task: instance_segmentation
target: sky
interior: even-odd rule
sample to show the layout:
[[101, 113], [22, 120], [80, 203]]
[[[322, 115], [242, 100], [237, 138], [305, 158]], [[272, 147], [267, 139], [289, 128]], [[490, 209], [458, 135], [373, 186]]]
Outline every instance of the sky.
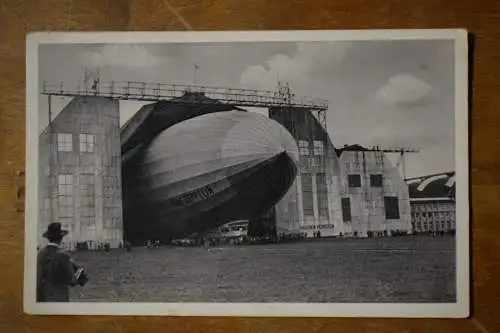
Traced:
[[[194, 84], [223, 87], [275, 90], [278, 81], [287, 82], [296, 95], [328, 100], [327, 125], [333, 144], [338, 147], [347, 144], [375, 145], [419, 149], [419, 153], [405, 154], [407, 178], [454, 170], [454, 46], [452, 40], [414, 40], [410, 41], [302, 42], [260, 42], [149, 44], [118, 44], [86, 45], [64, 44], [44, 45], [40, 46], [39, 81], [57, 82], [61, 81], [74, 86], [84, 78], [84, 68], [99, 69], [101, 80], [160, 82], [176, 84]], [[121, 101], [120, 106], [120, 123], [126, 122], [144, 103]], [[47, 125], [47, 96], [40, 96], [40, 133]], [[54, 97], [52, 103], [55, 114], [69, 102], [68, 98]], [[396, 162], [399, 156], [388, 156]], [[198, 66], [195, 76], [194, 63]]]

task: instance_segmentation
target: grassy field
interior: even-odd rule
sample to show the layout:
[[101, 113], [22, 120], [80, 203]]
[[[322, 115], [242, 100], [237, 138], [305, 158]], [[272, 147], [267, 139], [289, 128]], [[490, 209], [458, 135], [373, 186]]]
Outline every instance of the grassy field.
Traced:
[[168, 247], [156, 249], [134, 248], [132, 252], [117, 250], [113, 252], [83, 252], [74, 254], [75, 260], [84, 265], [90, 274], [91, 280], [83, 289], [75, 288], [73, 297], [74, 301], [135, 302], [405, 302], [455, 302], [455, 238], [451, 236], [439, 237], [419, 236], [370, 239], [336, 239], [297, 243], [216, 247], [208, 250], [203, 248], [180, 248]]

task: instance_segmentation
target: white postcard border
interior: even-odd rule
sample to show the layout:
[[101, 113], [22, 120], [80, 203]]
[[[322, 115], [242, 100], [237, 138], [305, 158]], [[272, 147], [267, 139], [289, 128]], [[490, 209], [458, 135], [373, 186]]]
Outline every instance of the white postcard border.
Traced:
[[[294, 317], [354, 317], [461, 318], [468, 317], [470, 312], [469, 215], [469, 169], [468, 92], [468, 48], [467, 31], [462, 29], [415, 29], [389, 30], [339, 30], [263, 31], [191, 32], [38, 32], [27, 35], [26, 52], [27, 105], [26, 124], [26, 184], [27, 188], [25, 216], [25, 265], [24, 288], [24, 311], [29, 314], [66, 315], [114, 315], [227, 316]], [[257, 42], [338, 41], [391, 40], [440, 40], [453, 40], [455, 44], [455, 133], [456, 185], [456, 270], [457, 303], [434, 304], [382, 303], [124, 303], [84, 302], [56, 303], [36, 303], [36, 272], [38, 197], [38, 120], [39, 94], [38, 87], [39, 77], [38, 48], [40, 44], [163, 43]]]

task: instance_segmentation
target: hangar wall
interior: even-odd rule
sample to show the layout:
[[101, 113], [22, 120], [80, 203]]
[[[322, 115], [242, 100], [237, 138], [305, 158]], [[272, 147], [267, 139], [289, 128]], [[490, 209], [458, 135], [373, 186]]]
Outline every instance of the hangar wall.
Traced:
[[339, 190], [343, 203], [342, 207], [343, 235], [359, 237], [390, 235], [399, 232], [412, 232], [408, 188], [398, 170], [386, 156], [383, 152], [367, 151], [361, 146], [352, 146], [348, 148], [353, 150], [337, 150], [341, 167], [340, 178], [341, 182]]
[[311, 111], [301, 108], [284, 107], [282, 108], [270, 108], [269, 117], [281, 123], [292, 135], [297, 143], [300, 157], [299, 169], [294, 186], [289, 190], [287, 194], [276, 207], [276, 223], [280, 231], [287, 233], [301, 232], [306, 234], [310, 237], [319, 231], [323, 236], [332, 236], [339, 233], [342, 227], [340, 223], [340, 199], [337, 193], [339, 186], [339, 166], [334, 147], [328, 135]]
[[40, 134], [39, 167], [39, 205], [40, 217], [38, 225], [39, 244], [46, 243], [42, 236], [50, 222], [59, 222], [69, 231], [64, 245], [70, 249], [75, 248], [77, 242], [87, 242], [87, 247], [94, 248], [104, 243], [108, 243], [113, 247], [117, 247], [122, 240], [121, 176], [120, 160], [121, 156], [120, 147], [119, 112], [118, 101], [102, 97], [77, 97], [72, 99], [45, 130]]
[[[269, 117], [281, 123], [292, 135], [296, 141], [300, 155], [299, 170], [293, 185], [284, 197], [275, 207], [273, 213], [268, 218], [274, 219], [276, 224], [276, 232], [285, 234], [302, 233], [312, 238], [319, 231], [322, 236], [349, 236], [353, 237], [386, 236], [398, 233], [412, 233], [412, 228], [408, 188], [398, 170], [383, 152], [374, 152], [357, 145], [346, 147], [349, 149], [336, 149], [327, 133], [313, 113], [307, 109], [283, 107], [269, 109]], [[358, 184], [349, 184], [353, 177], [359, 177]]]

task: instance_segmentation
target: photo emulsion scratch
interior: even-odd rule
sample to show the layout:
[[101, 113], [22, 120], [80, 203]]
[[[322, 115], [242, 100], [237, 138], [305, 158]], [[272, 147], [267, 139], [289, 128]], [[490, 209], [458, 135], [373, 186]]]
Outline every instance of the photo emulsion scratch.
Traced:
[[468, 314], [467, 291], [468, 239], [467, 146], [456, 144], [459, 137], [467, 136], [467, 119], [466, 38], [457, 30], [408, 32], [386, 30], [368, 35], [351, 31], [331, 33], [315, 32], [275, 35], [257, 32], [251, 41], [251, 33], [165, 33], [118, 33], [70, 34], [32, 35], [33, 49], [28, 75], [29, 123], [31, 128], [27, 207], [26, 300], [31, 313], [44, 313], [276, 315], [461, 316]]

